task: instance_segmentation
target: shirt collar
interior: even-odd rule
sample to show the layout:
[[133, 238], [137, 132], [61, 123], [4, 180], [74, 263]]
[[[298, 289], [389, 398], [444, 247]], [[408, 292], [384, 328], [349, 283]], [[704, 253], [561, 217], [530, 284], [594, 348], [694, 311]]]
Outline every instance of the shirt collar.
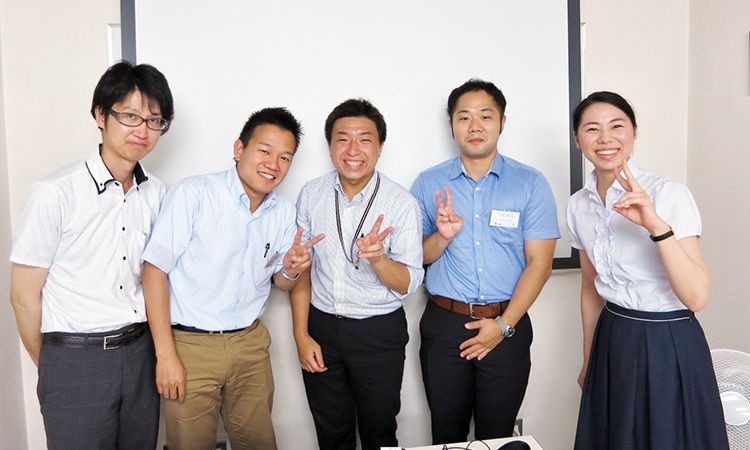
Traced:
[[[250, 205], [250, 201], [239, 177], [236, 166], [226, 172], [226, 179], [229, 190], [233, 198], [235, 198], [243, 204], [249, 211]], [[275, 205], [277, 201], [276, 191], [274, 190], [264, 196], [265, 197], [259, 208], [252, 214], [265, 211]]]
[[[584, 189], [598, 196], [597, 186], [598, 178], [595, 170], [592, 171], [585, 182]], [[631, 159], [627, 163], [630, 170], [634, 177], [639, 180], [644, 171]], [[616, 178], [612, 185], [609, 189], [614, 189], [623, 193], [625, 192], [625, 190]], [[624, 172], [620, 173], [624, 178], [625, 176]]]
[[[462, 161], [460, 156], [455, 159], [449, 178], [452, 180], [463, 174], [470, 178]], [[484, 176], [492, 173], [499, 176], [504, 162], [504, 157], [497, 152], [488, 171]]]
[[[360, 202], [364, 197], [369, 199], [373, 192], [378, 178], [380, 177], [379, 173], [376, 169], [371, 178], [366, 186], [358, 193], [353, 197], [350, 203]], [[343, 196], [348, 198], [344, 192], [340, 181], [340, 177], [338, 173], [335, 173], [334, 178], [334, 183], [335, 189], [343, 195]]]
[[[108, 184], [115, 181], [114, 178], [101, 157], [100, 150], [102, 145], [100, 145], [98, 150], [94, 151], [85, 162], [85, 164], [99, 195], [101, 195], [106, 189]], [[148, 179], [139, 162], [136, 162], [133, 171], [133, 176], [135, 180], [135, 184], [139, 185], [148, 180]]]

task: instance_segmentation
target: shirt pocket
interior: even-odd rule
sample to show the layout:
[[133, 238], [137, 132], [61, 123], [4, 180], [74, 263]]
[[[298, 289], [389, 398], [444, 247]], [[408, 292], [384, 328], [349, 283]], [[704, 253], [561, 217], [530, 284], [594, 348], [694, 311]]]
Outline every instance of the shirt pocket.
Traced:
[[489, 226], [489, 233], [491, 238], [494, 243], [505, 245], [523, 242], [523, 236], [520, 228], [497, 226]]

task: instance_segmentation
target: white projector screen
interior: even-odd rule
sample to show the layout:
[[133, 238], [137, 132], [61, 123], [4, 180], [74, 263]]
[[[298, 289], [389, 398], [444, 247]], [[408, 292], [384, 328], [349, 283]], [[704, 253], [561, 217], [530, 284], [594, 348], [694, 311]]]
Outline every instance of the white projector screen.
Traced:
[[232, 164], [232, 144], [250, 113], [266, 106], [286, 106], [302, 121], [305, 135], [288, 176], [279, 190], [294, 201], [303, 183], [332, 169], [323, 132], [324, 119], [337, 104], [350, 97], [365, 97], [382, 111], [388, 126], [388, 135], [378, 169], [408, 189], [420, 171], [458, 154], [451, 137], [445, 106], [449, 91], [474, 76], [494, 82], [508, 99], [506, 127], [499, 142], [499, 152], [542, 170], [551, 184], [556, 198], [562, 237], [557, 245], [555, 268], [577, 267], [577, 254], [572, 256], [564, 221], [564, 209], [568, 196], [581, 185], [580, 151], [571, 150], [570, 109], [580, 97], [580, 69], [577, 1], [553, 0], [516, 1], [470, 0], [465, 2], [425, 0], [368, 2], [336, 0], [321, 2], [278, 0], [272, 2], [171, 0], [151, 1], [123, 0], [124, 56], [135, 55], [138, 63], [152, 63], [167, 76], [175, 98], [176, 116], [171, 129], [145, 164], [170, 186], [184, 177], [227, 169]]
[[[232, 146], [249, 114], [266, 106], [287, 106], [303, 123], [305, 134], [288, 176], [279, 189], [294, 201], [303, 183], [332, 169], [323, 131], [324, 119], [337, 104], [350, 97], [367, 97], [381, 110], [388, 124], [388, 135], [378, 169], [409, 189], [420, 171], [457, 155], [445, 110], [448, 93], [472, 76], [490, 80], [503, 90], [508, 100], [506, 128], [498, 143], [500, 152], [542, 170], [554, 189], [563, 239], [558, 242], [554, 268], [578, 267], [577, 252], [571, 253], [564, 222], [564, 209], [568, 196], [583, 185], [581, 153], [572, 146], [569, 112], [580, 98], [580, 26], [578, 0], [437, 0], [321, 1], [282, 0], [268, 1], [122, 0], [123, 58], [154, 65], [166, 74], [175, 96], [176, 116], [172, 127], [144, 164], [170, 186], [184, 177], [227, 169], [232, 163]], [[306, 399], [293, 333], [287, 293], [272, 289], [262, 319], [272, 333], [271, 357], [276, 387], [273, 408], [273, 420], [279, 449], [315, 448], [315, 432]], [[419, 319], [428, 296], [422, 287], [404, 301], [410, 338], [407, 348], [398, 426], [399, 445], [406, 447], [430, 444], [430, 419], [419, 368]], [[545, 434], [534, 426], [553, 420], [555, 412], [533, 411], [536, 420], [526, 421], [526, 432]], [[528, 398], [540, 390], [530, 385]], [[520, 416], [531, 417], [523, 404]], [[220, 428], [219, 438], [227, 437]]]

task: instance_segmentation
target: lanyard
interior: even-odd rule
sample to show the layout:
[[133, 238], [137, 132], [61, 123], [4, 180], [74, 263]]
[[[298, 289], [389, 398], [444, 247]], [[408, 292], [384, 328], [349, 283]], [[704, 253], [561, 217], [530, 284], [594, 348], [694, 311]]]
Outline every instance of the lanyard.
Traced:
[[338, 193], [334, 187], [337, 228], [341, 247], [346, 259], [354, 265], [355, 269], [359, 270], [359, 255], [353, 256], [352, 254], [357, 238], [361, 231], [367, 216], [372, 206], [379, 189], [380, 182], [380, 178], [378, 173], [373, 195], [371, 196], [364, 212], [357, 228], [353, 236], [349, 251], [347, 254], [344, 243], [339, 208]]

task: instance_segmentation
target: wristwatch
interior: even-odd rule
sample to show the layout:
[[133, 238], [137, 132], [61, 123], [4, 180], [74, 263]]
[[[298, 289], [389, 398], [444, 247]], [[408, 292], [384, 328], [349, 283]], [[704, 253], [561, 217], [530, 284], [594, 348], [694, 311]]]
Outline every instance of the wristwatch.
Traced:
[[511, 338], [515, 333], [515, 327], [508, 325], [500, 316], [496, 316], [495, 320], [498, 324], [501, 330], [501, 332], [504, 338]]

